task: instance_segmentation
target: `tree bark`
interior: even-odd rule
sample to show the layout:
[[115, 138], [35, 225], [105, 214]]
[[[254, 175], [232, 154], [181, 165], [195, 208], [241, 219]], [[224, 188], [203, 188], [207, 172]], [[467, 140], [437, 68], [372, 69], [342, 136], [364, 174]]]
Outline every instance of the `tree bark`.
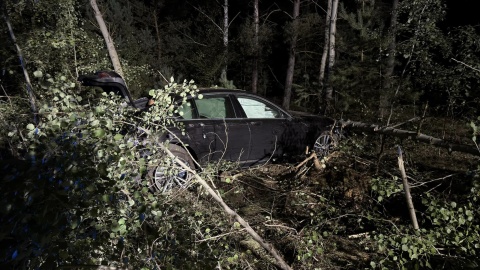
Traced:
[[332, 5], [329, 26], [329, 31], [328, 54], [328, 63], [326, 72], [324, 80], [325, 80], [324, 87], [325, 85], [325, 96], [326, 110], [329, 111], [333, 100], [333, 88], [330, 83], [330, 78], [335, 62], [335, 47], [336, 25], [338, 6], [339, 0], [333, 0]]
[[328, 56], [329, 48], [329, 39], [330, 21], [332, 6], [332, 0], [327, 0], [328, 4], [326, 16], [325, 31], [325, 39], [323, 52], [321, 60], [319, 76], [319, 84], [322, 88], [323, 90], [325, 75], [326, 65], [326, 61]]
[[228, 53], [229, 33], [229, 17], [228, 13], [229, 11], [228, 4], [228, 0], [224, 0], [223, 11], [224, 11], [223, 24], [223, 38], [224, 52], [223, 67], [221, 72], [221, 76], [222, 80], [228, 81], [227, 75], [228, 61], [227, 62], [228, 57]]
[[405, 194], [405, 198], [407, 203], [409, 213], [414, 230], [419, 230], [419, 227], [412, 198], [410, 191], [410, 186], [408, 182], [407, 176], [405, 171], [403, 158], [402, 151], [400, 147], [398, 147], [398, 163], [399, 169], [401, 173], [404, 190]]
[[293, 79], [295, 64], [295, 57], [296, 47], [298, 36], [298, 20], [300, 4], [300, 0], [294, 0], [293, 14], [292, 18], [293, 20], [293, 28], [290, 46], [289, 55], [285, 86], [284, 97], [282, 104], [284, 108], [289, 109], [291, 97], [292, 89]]
[[26, 68], [24, 59], [22, 51], [16, 40], [11, 24], [8, 17], [6, 13], [6, 8], [3, 4], [0, 8], [4, 9], [2, 16], [6, 23], [11, 38], [17, 51], [17, 54], [19, 58], [20, 63], [25, 79], [26, 86], [26, 90], [30, 105], [33, 116], [33, 122], [36, 126], [39, 122], [38, 115], [38, 110], [36, 105], [36, 101], [28, 72]]
[[124, 77], [123, 71], [120, 62], [117, 52], [115, 48], [113, 40], [110, 35], [102, 15], [98, 7], [96, 0], [90, 0], [90, 3], [94, 11], [95, 17], [99, 26], [101, 32], [103, 36], [106, 43], [107, 49], [115, 71], [117, 73], [122, 77]]
[[161, 38], [160, 31], [158, 23], [157, 12], [155, 9], [153, 12], [153, 18], [154, 22], [155, 30], [157, 41], [157, 52], [158, 62], [161, 62], [162, 49], [161, 42]]
[[391, 127], [386, 127], [367, 123], [351, 121], [340, 121], [339, 124], [341, 127], [351, 129], [356, 129], [367, 132], [395, 136], [395, 137], [411, 139], [417, 141], [429, 144], [437, 147], [444, 148], [451, 152], [454, 151], [466, 153], [478, 156], [480, 156], [480, 152], [478, 148], [473, 145], [469, 145], [453, 143], [415, 131], [404, 130]]
[[398, 0], [393, 0], [392, 5], [392, 10], [390, 24], [389, 35], [388, 56], [385, 71], [383, 78], [382, 86], [382, 90], [380, 94], [379, 109], [379, 118], [382, 120], [387, 116], [391, 102], [391, 97], [393, 94], [391, 90], [393, 85], [393, 78], [392, 76], [394, 71], [395, 63], [396, 46], [397, 18]]
[[259, 47], [259, 0], [254, 0], [254, 33], [253, 48], [254, 52], [252, 70], [252, 92], [257, 94], [258, 90], [257, 91], [258, 83], [258, 69]]

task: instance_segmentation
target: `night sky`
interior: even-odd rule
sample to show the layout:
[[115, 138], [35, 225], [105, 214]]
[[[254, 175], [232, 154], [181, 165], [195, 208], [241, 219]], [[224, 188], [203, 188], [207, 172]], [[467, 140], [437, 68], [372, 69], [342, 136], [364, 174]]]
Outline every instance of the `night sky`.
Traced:
[[480, 10], [476, 4], [480, 3], [478, 0], [447, 0], [447, 16], [446, 21], [449, 26], [453, 26], [472, 25], [480, 26]]

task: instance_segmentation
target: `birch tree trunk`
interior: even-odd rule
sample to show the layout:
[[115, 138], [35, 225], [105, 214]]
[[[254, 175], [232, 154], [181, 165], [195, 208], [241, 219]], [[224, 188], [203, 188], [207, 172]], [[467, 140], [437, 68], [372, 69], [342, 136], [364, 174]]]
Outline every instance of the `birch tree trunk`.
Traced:
[[392, 11], [391, 15], [389, 35], [388, 56], [382, 86], [382, 90], [380, 94], [379, 109], [379, 115], [380, 119], [384, 119], [387, 116], [391, 102], [392, 91], [393, 77], [392, 77], [394, 70], [395, 65], [396, 43], [397, 16], [398, 0], [392, 0]]
[[8, 17], [6, 13], [6, 8], [2, 5], [0, 8], [4, 9], [2, 16], [5, 21], [11, 38], [17, 51], [17, 54], [19, 58], [20, 63], [25, 79], [26, 86], [26, 90], [30, 105], [33, 116], [33, 122], [35, 125], [39, 123], [38, 114], [38, 110], [36, 105], [36, 101], [28, 72], [26, 68], [24, 59], [22, 51], [16, 40], [11, 24]]
[[221, 73], [221, 79], [227, 81], [227, 71], [228, 65], [227, 61], [228, 57], [228, 53], [229, 33], [229, 21], [228, 10], [229, 12], [228, 4], [228, 0], [224, 0], [223, 11], [224, 11], [223, 26], [223, 37], [224, 53], [224, 57], [223, 61], [224, 61], [223, 67]]
[[254, 39], [253, 41], [254, 53], [252, 69], [252, 91], [253, 93], [257, 93], [258, 79], [258, 69], [259, 47], [259, 0], [254, 0]]
[[329, 48], [329, 36], [330, 24], [331, 16], [332, 4], [332, 0], [328, 0], [328, 4], [326, 16], [325, 31], [325, 39], [323, 52], [321, 60], [319, 78], [319, 84], [323, 90], [325, 75], [326, 65], [326, 61], [328, 56]]
[[300, 4], [300, 0], [294, 0], [293, 15], [292, 17], [293, 21], [293, 28], [290, 46], [289, 55], [285, 86], [284, 97], [282, 104], [284, 108], [289, 109], [291, 97], [293, 79], [295, 64], [295, 54], [298, 35], [298, 20]]
[[112, 62], [112, 64], [116, 73], [117, 73], [122, 77], [124, 77], [123, 71], [121, 66], [120, 61], [118, 56], [114, 45], [113, 40], [110, 35], [102, 15], [98, 7], [96, 0], [90, 0], [90, 3], [94, 11], [95, 17], [99, 26], [101, 32], [103, 36], [106, 43], [107, 49]]
[[330, 78], [335, 62], [335, 47], [336, 25], [338, 6], [339, 0], [333, 0], [332, 5], [329, 26], [329, 30], [328, 53], [328, 63], [325, 76], [324, 78], [325, 82], [325, 95], [326, 111], [330, 110], [333, 98], [333, 88], [330, 83]]

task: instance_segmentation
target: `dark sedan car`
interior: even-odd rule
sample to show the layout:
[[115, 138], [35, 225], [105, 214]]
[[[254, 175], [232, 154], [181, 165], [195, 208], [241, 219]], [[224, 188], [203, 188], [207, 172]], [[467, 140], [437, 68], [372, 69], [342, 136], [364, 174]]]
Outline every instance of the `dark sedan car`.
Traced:
[[[268, 161], [298, 156], [305, 152], [306, 148], [312, 149], [321, 157], [327, 155], [332, 149], [336, 142], [336, 138], [333, 119], [304, 113], [290, 112], [259, 96], [242, 90], [233, 90], [217, 88], [201, 89], [197, 96], [188, 98], [186, 103], [179, 107], [176, 121], [183, 124], [183, 131], [177, 128], [171, 129], [171, 134], [165, 134], [164, 139], [170, 141], [170, 150], [189, 166], [194, 167], [193, 158], [200, 164], [222, 160], [237, 162], [242, 166], [250, 166], [264, 163]], [[109, 92], [113, 91], [125, 97], [132, 106], [142, 109], [146, 106], [147, 99], [133, 100], [128, 91], [122, 78], [114, 73], [100, 73], [94, 75], [82, 76], [78, 79], [86, 86], [98, 86]], [[186, 172], [178, 172], [173, 175], [166, 173], [167, 169], [159, 165], [152, 173], [153, 183], [159, 190], [166, 191], [176, 185], [183, 186], [187, 183], [190, 177]]]

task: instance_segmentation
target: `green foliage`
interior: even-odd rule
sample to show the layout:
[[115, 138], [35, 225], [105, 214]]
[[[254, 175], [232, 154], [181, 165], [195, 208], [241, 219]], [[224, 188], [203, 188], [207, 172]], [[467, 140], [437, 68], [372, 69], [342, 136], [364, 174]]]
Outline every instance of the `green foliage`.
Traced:
[[403, 190], [403, 187], [402, 183], [398, 181], [398, 177], [394, 176], [393, 179], [388, 179], [376, 178], [372, 179], [371, 184], [371, 189], [374, 194], [373, 197], [377, 196], [376, 198], [378, 202], [382, 202], [385, 199], [389, 198], [393, 195], [397, 194]]
[[[451, 265], [452, 269], [461, 266], [468, 266], [476, 263], [477, 254], [480, 250], [480, 227], [479, 212], [476, 206], [480, 197], [478, 190], [478, 178], [471, 181], [464, 179], [456, 179], [463, 182], [465, 187], [448, 196], [432, 189], [422, 194], [422, 199], [414, 201], [420, 224], [420, 231], [414, 231], [410, 226], [406, 214], [404, 222], [377, 227], [378, 229], [371, 238], [376, 243], [379, 256], [372, 264], [372, 268], [387, 269], [416, 269], [420, 268], [437, 269], [442, 265]], [[373, 197], [377, 199], [379, 206], [392, 202], [406, 209], [406, 205], [400, 203], [403, 199], [403, 192], [399, 192], [401, 184], [393, 178], [393, 181], [383, 180], [377, 180], [372, 182]], [[413, 190], [414, 198], [420, 196]]]
[[[81, 5], [75, 0], [70, 0], [57, 3], [50, 1], [39, 1], [35, 4], [27, 4], [28, 1], [19, 1], [22, 3], [10, 4], [9, 12], [12, 21], [15, 34], [29, 64], [29, 67], [35, 70], [42, 70], [49, 73], [54, 73], [62, 71], [69, 71], [65, 74], [75, 79], [79, 67], [84, 69], [90, 71], [103, 67], [108, 63], [101, 60], [106, 60], [100, 52], [103, 45], [103, 40], [95, 37], [92, 33], [85, 31], [83, 27], [86, 23], [82, 18], [82, 12]], [[26, 20], [27, 16], [32, 19]]]
[[358, 1], [355, 7], [346, 7], [342, 2], [339, 6], [339, 12], [338, 17], [342, 19], [337, 21], [338, 33], [336, 39], [336, 48], [339, 56], [336, 60], [335, 67], [331, 75], [331, 82], [338, 96], [337, 108], [343, 112], [357, 114], [375, 113], [374, 109], [367, 112], [366, 108], [373, 108], [377, 107], [378, 96], [381, 94], [377, 91], [381, 88], [382, 75], [387, 57], [387, 44], [388, 40], [385, 22], [388, 18], [389, 13], [385, 12], [386, 9], [385, 4], [377, 1]]
[[[150, 269], [156, 266], [177, 267], [210, 268], [223, 258], [234, 257], [234, 250], [230, 250], [227, 245], [210, 241], [196, 242], [197, 239], [205, 239], [230, 228], [222, 214], [214, 208], [206, 210], [205, 199], [186, 193], [175, 198], [153, 194], [147, 178], [141, 177], [150, 169], [166, 158], [155, 146], [164, 128], [172, 124], [171, 116], [175, 113], [169, 93], [174, 92], [181, 96], [195, 94], [196, 88], [192, 82], [179, 84], [172, 82], [164, 89], [152, 90], [150, 94], [158, 100], [148, 113], [140, 114], [131, 107], [122, 105], [122, 101], [116, 96], [83, 92], [79, 96], [74, 84], [64, 76], [39, 75], [38, 82], [46, 89], [42, 95], [41, 124], [36, 126], [27, 122], [18, 123], [19, 129], [2, 123], [2, 129], [8, 130], [8, 141], [20, 155], [16, 155], [2, 163], [3, 176], [1, 185], [2, 195], [0, 249], [0, 263], [18, 267], [50, 269], [68, 265], [96, 265], [127, 266], [139, 269], [145, 267]], [[145, 132], [140, 137], [137, 129]]]

